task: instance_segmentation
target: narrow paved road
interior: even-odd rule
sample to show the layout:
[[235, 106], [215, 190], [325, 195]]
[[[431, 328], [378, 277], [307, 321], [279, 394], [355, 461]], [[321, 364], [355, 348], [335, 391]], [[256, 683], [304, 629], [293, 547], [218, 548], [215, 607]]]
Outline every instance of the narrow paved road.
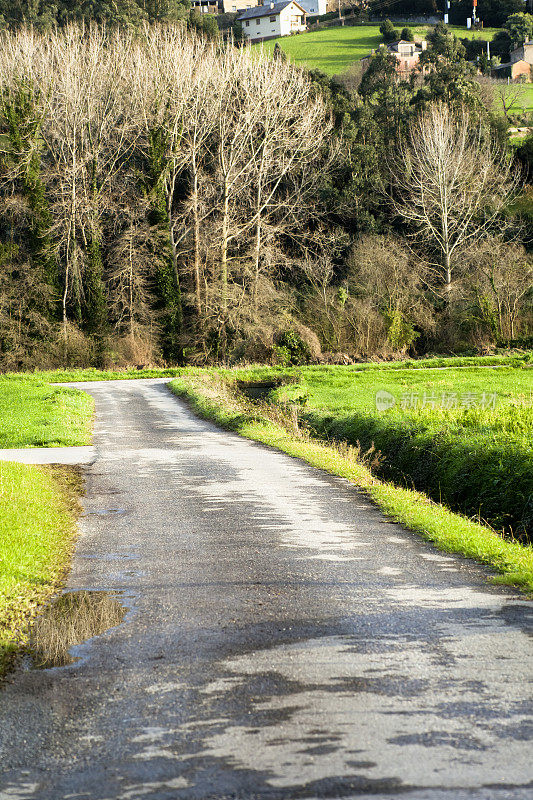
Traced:
[[0, 798], [42, 800], [156, 800], [214, 798], [406, 798], [410, 800], [524, 800], [533, 796], [530, 701], [531, 649], [527, 623], [532, 605], [513, 591], [488, 585], [482, 569], [438, 552], [384, 517], [353, 487], [290, 458], [224, 432], [196, 418], [157, 381], [82, 384], [96, 398], [96, 461], [88, 470], [86, 510], [68, 589], [121, 590], [130, 610], [122, 624], [76, 648], [77, 663], [59, 669], [18, 671], [0, 693]]

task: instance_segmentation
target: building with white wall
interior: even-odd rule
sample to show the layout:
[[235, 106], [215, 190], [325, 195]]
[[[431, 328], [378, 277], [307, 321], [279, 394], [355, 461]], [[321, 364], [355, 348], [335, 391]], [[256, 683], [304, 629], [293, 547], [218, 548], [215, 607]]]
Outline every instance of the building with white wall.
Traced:
[[298, 4], [305, 10], [307, 16], [321, 16], [327, 13], [327, 0], [298, 0]]
[[270, 2], [258, 7], [248, 9], [236, 19], [241, 23], [245, 36], [249, 41], [254, 42], [275, 38], [301, 32], [306, 30], [306, 13], [302, 6], [294, 0], [285, 0], [285, 2]]

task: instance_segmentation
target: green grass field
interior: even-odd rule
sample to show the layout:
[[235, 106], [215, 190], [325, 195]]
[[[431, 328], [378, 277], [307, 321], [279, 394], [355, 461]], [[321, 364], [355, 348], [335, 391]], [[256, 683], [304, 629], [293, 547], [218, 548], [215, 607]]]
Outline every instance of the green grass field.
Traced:
[[7, 448], [67, 446], [88, 445], [91, 437], [91, 420], [93, 408], [93, 402], [89, 395], [77, 390], [65, 387], [53, 387], [33, 377], [15, 376], [0, 377], [0, 449]]
[[[178, 377], [189, 372], [196, 374], [196, 368], [155, 368], [108, 370], [99, 370], [95, 368], [77, 369], [60, 369], [36, 372], [30, 376], [17, 373], [10, 373], [4, 378], [18, 380], [22, 379], [37, 380], [48, 383], [78, 382], [114, 380], [127, 380], [143, 378]], [[351, 368], [355, 370], [369, 370], [424, 369], [448, 366], [461, 367], [466, 366], [519, 365], [529, 358], [527, 353], [501, 352], [497, 354], [486, 356], [437, 356], [414, 360], [381, 362], [361, 362]], [[266, 374], [272, 372], [274, 368], [270, 367], [254, 367], [254, 374], [264, 369]]]
[[[495, 395], [496, 411], [487, 410], [487, 419], [496, 416], [490, 425], [496, 425], [511, 408], [524, 407], [528, 401], [533, 407], [533, 368], [525, 361], [523, 367], [510, 364], [486, 367], [475, 365], [458, 368], [454, 366], [424, 367], [420, 361], [421, 367], [417, 369], [401, 369], [401, 362], [396, 369], [379, 368], [361, 371], [352, 367], [302, 367], [299, 372], [301, 379], [296, 386], [283, 387], [275, 393], [276, 399], [289, 398], [291, 394], [306, 394], [306, 407], [335, 414], [358, 413], [376, 413], [376, 393], [381, 390], [389, 391], [396, 399], [395, 406], [385, 412], [389, 417], [394, 416], [398, 418], [413, 414], [413, 409], [422, 407], [426, 398], [425, 408], [430, 408], [432, 415], [440, 414], [443, 398], [449, 407], [445, 410], [448, 425], [451, 412], [459, 425], [466, 411], [470, 413], [469, 403], [481, 402], [483, 393]], [[466, 397], [467, 393], [474, 394], [473, 398]], [[533, 417], [530, 422], [533, 435]]]
[[530, 112], [533, 108], [533, 84], [527, 84], [520, 88], [523, 94], [524, 95], [520, 98], [520, 102], [514, 104], [511, 108], [511, 112], [518, 114]]
[[[272, 53], [277, 42], [296, 65], [301, 65], [313, 69], [318, 69], [330, 76], [344, 72], [352, 63], [359, 60], [383, 43], [383, 38], [379, 31], [379, 25], [362, 25], [354, 26], [335, 27], [267, 41], [254, 47], [262, 47], [268, 53]], [[451, 25], [451, 30], [459, 37], [477, 38], [485, 40], [491, 39], [497, 29], [486, 28], [482, 32], [469, 30]], [[413, 31], [416, 38], [424, 38], [429, 30], [428, 26], [415, 26]]]

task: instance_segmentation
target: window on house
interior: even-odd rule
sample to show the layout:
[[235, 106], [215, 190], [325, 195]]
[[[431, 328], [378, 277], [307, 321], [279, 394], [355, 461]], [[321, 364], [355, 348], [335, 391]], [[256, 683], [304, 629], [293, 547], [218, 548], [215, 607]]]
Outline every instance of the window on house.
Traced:
[[248, 27], [249, 27], [249, 21], [247, 21], [249, 20], [245, 21], [245, 26]]
[[256, 20], [256, 25], [260, 25], [261, 24], [261, 20], [259, 19]]
[[271, 16], [270, 15], [269, 20], [271, 23], [276, 21], [276, 16], [274, 15], [275, 16]]

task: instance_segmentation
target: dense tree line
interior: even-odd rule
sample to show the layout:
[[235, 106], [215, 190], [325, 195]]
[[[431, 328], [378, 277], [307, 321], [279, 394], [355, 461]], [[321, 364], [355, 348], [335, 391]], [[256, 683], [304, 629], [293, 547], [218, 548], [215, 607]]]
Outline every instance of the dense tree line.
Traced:
[[33, 26], [36, 30], [43, 31], [72, 24], [96, 23], [100, 25], [138, 30], [145, 24], [158, 23], [181, 24], [211, 38], [218, 38], [219, 30], [215, 16], [210, 14], [201, 14], [198, 9], [193, 8], [189, 0], [52, 0], [0, 0], [0, 27], [15, 29], [25, 26]]
[[[324, 145], [330, 128], [329, 114], [304, 75], [282, 62], [252, 57], [248, 50], [218, 47], [174, 28], [151, 27], [141, 38], [118, 32], [107, 34], [96, 26], [87, 31], [71, 28], [43, 37], [30, 30], [4, 37], [0, 64], [2, 127], [2, 253], [8, 286], [2, 296], [0, 331], [6, 360], [16, 364], [17, 356], [62, 326], [56, 347], [63, 347], [65, 357], [83, 342], [96, 352], [105, 348], [110, 332], [132, 358], [155, 357], [157, 351], [169, 360], [180, 362], [188, 345], [210, 358], [223, 357], [253, 316], [255, 325], [274, 312], [275, 288], [262, 282], [265, 269], [292, 268], [291, 253], [311, 245], [313, 233], [301, 234], [331, 157]], [[292, 249], [282, 245], [293, 240]]]
[[[478, 19], [482, 20], [486, 27], [502, 27], [510, 15], [526, 11], [526, 0], [478, 0], [476, 12]], [[472, 17], [472, 13], [473, 7], [472, 0], [457, 0], [451, 3], [450, 12], [450, 23], [464, 25], [467, 18]]]
[[[380, 51], [363, 77], [356, 68], [338, 80], [296, 69], [281, 58], [269, 59], [189, 33], [181, 26], [155, 25], [139, 31], [69, 26], [44, 35], [27, 28], [3, 35], [0, 59], [0, 365], [3, 369], [69, 363], [211, 363], [222, 360], [273, 360], [284, 363], [322, 357], [329, 360], [441, 349], [456, 350], [518, 340], [530, 333], [532, 320], [531, 261], [519, 238], [518, 217], [511, 202], [514, 184], [504, 125], [494, 114], [494, 101], [466, 61], [461, 43], [441, 24], [432, 34], [422, 73], [402, 80], [390, 55]], [[450, 203], [440, 203], [442, 190], [450, 194]]]

